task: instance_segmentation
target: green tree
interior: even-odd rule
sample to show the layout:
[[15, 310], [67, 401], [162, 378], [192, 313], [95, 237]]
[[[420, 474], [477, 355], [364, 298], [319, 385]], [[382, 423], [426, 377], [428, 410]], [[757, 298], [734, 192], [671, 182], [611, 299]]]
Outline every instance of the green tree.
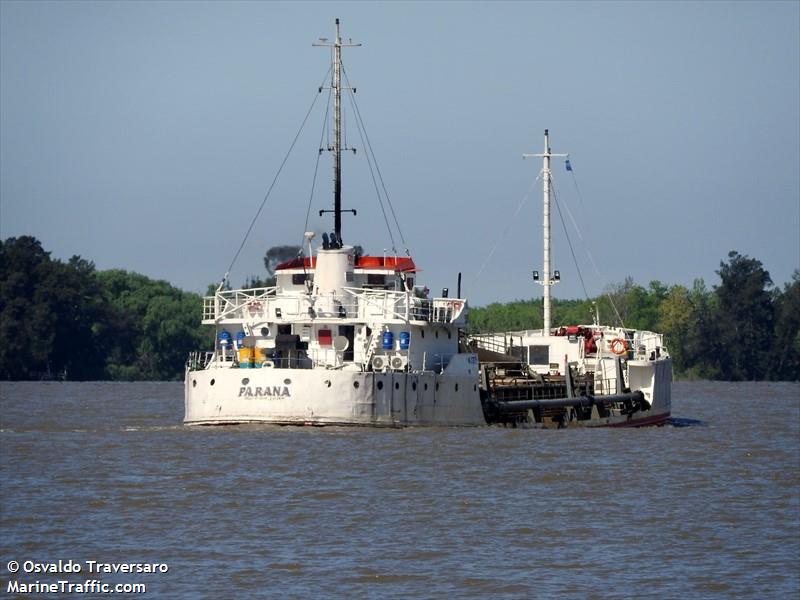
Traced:
[[775, 328], [768, 374], [771, 379], [791, 380], [796, 381], [800, 378], [800, 270], [795, 270], [791, 282], [786, 284], [782, 292], [777, 293], [774, 300]]
[[160, 295], [152, 299], [141, 322], [142, 337], [138, 350], [138, 363], [142, 376], [147, 379], [176, 379], [181, 377], [188, 353], [203, 347], [208, 343], [198, 325], [202, 317], [202, 305], [198, 296], [184, 292], [168, 295]]
[[43, 250], [39, 241], [29, 235], [0, 242], [0, 377], [8, 379], [24, 379], [47, 378], [64, 375], [72, 379], [97, 379], [103, 376], [102, 356], [96, 343], [94, 325], [102, 306], [102, 298], [96, 282], [94, 264], [74, 255], [67, 263], [51, 259], [49, 253]]
[[768, 288], [772, 286], [771, 278], [760, 261], [730, 251], [727, 263], [722, 261], [717, 272], [722, 281], [714, 290], [719, 301], [721, 352], [721, 376], [727, 380], [755, 380], [764, 378], [768, 369], [768, 360], [772, 343], [773, 325], [773, 311], [771, 294]]
[[690, 317], [692, 309], [689, 290], [683, 286], [677, 285], [670, 288], [665, 298], [659, 305], [659, 316], [656, 330], [664, 334], [673, 360], [673, 365], [676, 372], [683, 373], [688, 367], [686, 347], [691, 334], [692, 324]]
[[34, 298], [39, 287], [39, 283], [49, 270], [51, 261], [49, 253], [44, 251], [39, 241], [29, 235], [16, 238], [12, 238], [0, 243], [0, 375], [4, 379], [29, 379], [46, 373], [49, 367], [49, 359], [52, 353], [54, 334], [52, 327], [54, 316], [50, 306]]
[[629, 314], [629, 299], [631, 296], [631, 291], [636, 285], [632, 277], [628, 276], [623, 282], [611, 284], [606, 287], [602, 296], [597, 300], [598, 306], [602, 316], [602, 320], [606, 322], [618, 325], [627, 325], [627, 321]]
[[53, 369], [73, 380], [92, 380], [103, 379], [105, 374], [103, 348], [98, 337], [99, 330], [96, 325], [104, 313], [102, 292], [96, 278], [95, 264], [74, 255], [67, 263], [53, 261], [47, 274], [43, 279], [35, 297], [43, 303], [48, 304], [56, 318], [51, 324], [53, 339], [50, 360]]
[[153, 280], [141, 274], [116, 269], [98, 273], [109, 309], [110, 323], [107, 333], [112, 334], [115, 342], [108, 351], [106, 367], [109, 376], [113, 379], [133, 380], [146, 379], [178, 379], [182, 376], [185, 359], [189, 352], [210, 346], [212, 332], [200, 324], [202, 316], [202, 299], [199, 295], [181, 291], [165, 281]]

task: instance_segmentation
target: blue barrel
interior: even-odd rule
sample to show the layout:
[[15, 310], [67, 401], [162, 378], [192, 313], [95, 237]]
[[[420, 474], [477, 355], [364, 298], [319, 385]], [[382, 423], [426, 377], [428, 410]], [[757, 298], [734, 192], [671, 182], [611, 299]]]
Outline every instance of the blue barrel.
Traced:
[[393, 349], [394, 343], [394, 336], [392, 331], [385, 331], [382, 335], [382, 349], [389, 350]]
[[230, 335], [227, 331], [223, 330], [218, 334], [218, 338], [220, 346], [225, 347], [229, 345], [230, 343]]
[[246, 338], [246, 334], [242, 331], [238, 331], [235, 336], [237, 348], [241, 348], [243, 345], [244, 339]]
[[404, 331], [399, 332], [399, 346], [401, 350], [408, 350], [410, 345], [410, 332]]

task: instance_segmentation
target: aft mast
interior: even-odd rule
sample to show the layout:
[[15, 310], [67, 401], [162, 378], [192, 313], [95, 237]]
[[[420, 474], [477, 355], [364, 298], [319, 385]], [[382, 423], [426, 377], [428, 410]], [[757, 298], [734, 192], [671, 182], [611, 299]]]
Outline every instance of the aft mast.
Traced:
[[544, 315], [543, 319], [544, 335], [550, 337], [551, 325], [551, 286], [555, 285], [559, 280], [551, 275], [551, 260], [550, 253], [551, 245], [550, 222], [550, 184], [551, 180], [550, 157], [568, 157], [568, 154], [555, 154], [550, 151], [549, 140], [549, 132], [546, 128], [544, 132], [544, 153], [523, 154], [523, 158], [528, 157], [543, 157], [542, 175], [543, 187], [543, 276], [539, 283], [544, 287], [543, 294]]
[[[362, 44], [349, 41], [343, 44], [340, 33], [340, 20], [335, 18], [336, 34], [335, 40], [330, 44], [326, 38], [320, 38], [320, 43], [313, 44], [313, 46], [323, 46], [333, 48], [332, 80], [331, 87], [333, 93], [334, 115], [333, 131], [334, 135], [333, 145], [327, 149], [333, 153], [334, 185], [334, 233], [339, 243], [341, 243], [341, 153], [342, 149], [341, 138], [341, 72], [342, 68], [341, 53], [342, 47], [358, 47]], [[331, 211], [320, 211], [320, 215], [325, 212]]]

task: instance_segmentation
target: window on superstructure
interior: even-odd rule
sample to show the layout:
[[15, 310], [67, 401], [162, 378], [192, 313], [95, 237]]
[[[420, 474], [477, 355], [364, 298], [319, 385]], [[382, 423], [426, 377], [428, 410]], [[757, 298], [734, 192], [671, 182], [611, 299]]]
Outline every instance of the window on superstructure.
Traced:
[[367, 285], [374, 286], [382, 286], [386, 285], [386, 275], [382, 274], [367, 274]]
[[292, 285], [304, 285], [305, 281], [309, 279], [308, 274], [304, 273], [298, 274], [292, 274]]
[[536, 365], [545, 365], [549, 364], [549, 346], [543, 345], [533, 345], [529, 347], [529, 364]]

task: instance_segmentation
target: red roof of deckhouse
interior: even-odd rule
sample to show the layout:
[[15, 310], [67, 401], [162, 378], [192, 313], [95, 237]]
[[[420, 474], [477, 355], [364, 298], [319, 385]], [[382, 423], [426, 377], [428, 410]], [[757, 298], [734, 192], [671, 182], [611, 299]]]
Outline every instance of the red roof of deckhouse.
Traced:
[[[411, 257], [379, 256], [362, 256], [356, 259], [354, 269], [379, 270], [385, 270], [405, 272], [414, 272], [418, 270], [412, 258]], [[298, 257], [279, 264], [274, 271], [278, 271], [292, 269], [314, 269], [316, 264], [316, 259], [312, 257]]]

